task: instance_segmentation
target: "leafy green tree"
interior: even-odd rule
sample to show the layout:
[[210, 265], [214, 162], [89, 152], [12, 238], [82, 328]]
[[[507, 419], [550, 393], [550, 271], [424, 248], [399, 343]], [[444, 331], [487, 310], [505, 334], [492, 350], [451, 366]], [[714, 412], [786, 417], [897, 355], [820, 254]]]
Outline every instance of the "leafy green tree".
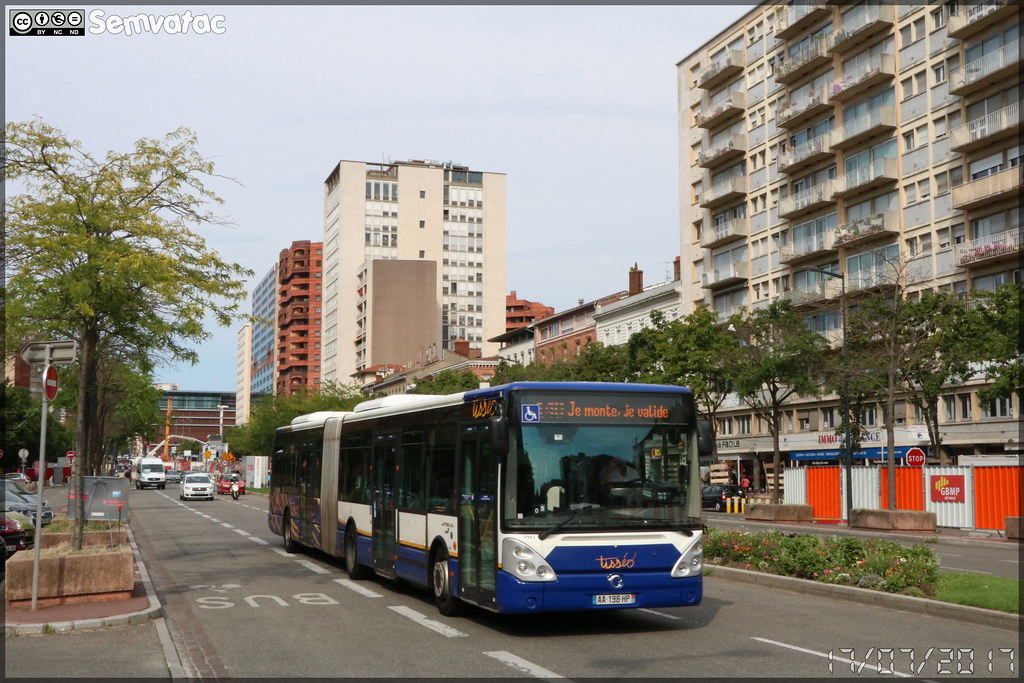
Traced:
[[443, 370], [432, 379], [423, 379], [416, 382], [414, 393], [419, 394], [445, 395], [467, 391], [479, 388], [480, 380], [474, 373], [468, 370], [459, 372], [451, 370]]
[[979, 393], [983, 401], [998, 398], [1006, 398], [1016, 392], [1020, 395], [1024, 382], [1024, 357], [1021, 353], [1020, 337], [1021, 331], [1020, 322], [1022, 284], [1006, 283], [993, 292], [983, 291], [975, 292], [972, 297], [978, 303], [969, 309], [974, 317], [976, 325], [986, 332], [984, 339], [978, 346], [979, 359], [983, 364], [986, 377], [993, 385]]
[[[30, 464], [39, 459], [42, 402], [40, 396], [33, 397], [27, 388], [3, 385], [3, 456], [0, 466], [5, 472], [16, 471], [22, 464], [17, 452], [24, 447], [30, 452], [26, 463]], [[60, 409], [51, 403], [47, 422], [46, 459], [48, 464], [53, 465], [58, 457], [62, 456], [73, 447], [73, 434], [59, 419]]]
[[277, 428], [289, 424], [296, 416], [323, 411], [347, 411], [366, 399], [356, 387], [325, 382], [316, 392], [299, 392], [288, 395], [265, 395], [257, 401], [250, 414], [248, 422], [225, 430], [225, 438], [231, 445], [232, 453], [236, 455], [268, 455], [272, 453], [274, 433]]
[[570, 375], [569, 381], [632, 382], [636, 381], [635, 373], [631, 371], [628, 361], [628, 350], [625, 346], [617, 345], [606, 346], [599, 342], [593, 342], [585, 347], [576, 358], [574, 362], [569, 362], [562, 364], [563, 369]]
[[[207, 210], [208, 204], [222, 202], [203, 182], [215, 176], [213, 163], [199, 154], [195, 134], [182, 127], [160, 140], [140, 139], [129, 152], [110, 152], [98, 159], [58, 129], [39, 120], [5, 124], [5, 181], [18, 183], [25, 191], [7, 196], [5, 203], [7, 238], [7, 343], [14, 347], [31, 338], [75, 339], [79, 344], [76, 462], [95, 467], [103, 458], [103, 412], [101, 358], [115, 347], [130, 356], [197, 361], [197, 353], [189, 344], [208, 340], [207, 319], [226, 326], [232, 322], [245, 298], [244, 279], [252, 272], [224, 261], [192, 227], [228, 224]], [[79, 489], [72, 548], [80, 548], [84, 512]]]
[[779, 475], [781, 468], [780, 438], [782, 405], [794, 395], [810, 396], [819, 394], [818, 381], [822, 375], [827, 342], [823, 337], [807, 327], [803, 319], [787, 300], [775, 300], [768, 307], [755, 310], [748, 314], [739, 314], [730, 319], [740, 345], [733, 359], [733, 380], [736, 391], [755, 412], [766, 419], [773, 444], [772, 500], [776, 503], [780, 502]]

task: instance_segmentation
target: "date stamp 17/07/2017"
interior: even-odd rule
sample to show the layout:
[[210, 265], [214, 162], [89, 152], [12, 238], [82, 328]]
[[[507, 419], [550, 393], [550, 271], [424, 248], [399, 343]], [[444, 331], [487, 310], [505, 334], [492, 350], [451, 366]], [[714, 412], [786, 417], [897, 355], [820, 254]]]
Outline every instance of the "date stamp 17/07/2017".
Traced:
[[913, 676], [931, 675], [964, 676], [984, 674], [1015, 675], [1017, 671], [1016, 662], [1016, 652], [1014, 648], [992, 648], [984, 651], [971, 648], [934, 647], [923, 650], [912, 648], [888, 648], [876, 647], [858, 652], [853, 648], [838, 648], [828, 651], [828, 673], [864, 673], [900, 676], [906, 674]]

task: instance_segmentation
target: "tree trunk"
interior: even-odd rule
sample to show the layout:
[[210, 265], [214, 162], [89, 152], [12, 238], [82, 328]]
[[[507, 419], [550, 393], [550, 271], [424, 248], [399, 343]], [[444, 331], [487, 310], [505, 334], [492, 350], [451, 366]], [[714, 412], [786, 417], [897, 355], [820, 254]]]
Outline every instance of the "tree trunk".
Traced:
[[84, 488], [83, 475], [91, 458], [90, 450], [94, 448], [93, 436], [97, 419], [96, 387], [98, 361], [96, 350], [98, 333], [94, 326], [87, 324], [80, 331], [79, 365], [80, 369], [76, 437], [76, 456], [73, 471], [74, 510], [75, 520], [72, 532], [72, 550], [82, 549], [83, 533], [85, 523]]
[[884, 416], [887, 448], [887, 481], [888, 485], [887, 498], [887, 510], [896, 510], [896, 487], [895, 464], [895, 432], [893, 423], [896, 391], [894, 373], [890, 369], [889, 376], [889, 389], [886, 396]]
[[950, 464], [948, 454], [944, 452], [941, 446], [942, 440], [939, 430], [938, 405], [938, 399], [937, 397], [926, 402], [925, 407], [925, 414], [926, 424], [929, 430], [929, 440], [931, 449], [931, 453], [939, 458], [940, 465], [946, 466]]
[[771, 499], [773, 504], [781, 503], [781, 498], [779, 488], [779, 479], [781, 467], [780, 438], [779, 439], [780, 425], [780, 417], [779, 410], [777, 405], [773, 405], [771, 411], [771, 419], [774, 426], [772, 431], [773, 447], [773, 460], [771, 494]]

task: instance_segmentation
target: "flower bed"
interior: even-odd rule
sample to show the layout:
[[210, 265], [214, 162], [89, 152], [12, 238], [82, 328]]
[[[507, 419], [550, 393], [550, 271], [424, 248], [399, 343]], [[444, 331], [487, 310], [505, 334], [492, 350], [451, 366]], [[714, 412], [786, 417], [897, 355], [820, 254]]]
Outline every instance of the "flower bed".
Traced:
[[709, 529], [704, 545], [705, 564], [710, 566], [720, 565], [828, 583], [868, 588], [920, 597], [934, 597], [940, 563], [931, 549], [923, 545], [915, 545], [909, 548], [890, 541], [872, 539], [864, 541], [856, 537], [822, 538], [808, 534], [789, 535], [776, 531], [753, 533]]

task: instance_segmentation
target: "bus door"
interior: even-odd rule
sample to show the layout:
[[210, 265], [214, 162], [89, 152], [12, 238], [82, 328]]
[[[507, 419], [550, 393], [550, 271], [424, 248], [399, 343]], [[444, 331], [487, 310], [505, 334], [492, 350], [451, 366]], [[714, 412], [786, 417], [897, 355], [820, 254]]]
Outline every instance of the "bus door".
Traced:
[[395, 557], [397, 514], [395, 500], [398, 484], [397, 479], [398, 433], [375, 433], [374, 438], [372, 469], [372, 483], [373, 497], [371, 502], [372, 514], [372, 541], [374, 570], [378, 573], [390, 577], [395, 577]]
[[458, 558], [459, 584], [459, 597], [482, 606], [494, 606], [496, 601], [497, 541], [497, 465], [491, 452], [487, 423], [477, 422], [460, 426], [458, 449], [460, 462]]
[[318, 502], [320, 495], [322, 443], [315, 434], [303, 435], [299, 448], [299, 465], [298, 478], [299, 502], [298, 528], [299, 537], [304, 543], [313, 547], [320, 547], [320, 537], [315, 531], [318, 512]]

